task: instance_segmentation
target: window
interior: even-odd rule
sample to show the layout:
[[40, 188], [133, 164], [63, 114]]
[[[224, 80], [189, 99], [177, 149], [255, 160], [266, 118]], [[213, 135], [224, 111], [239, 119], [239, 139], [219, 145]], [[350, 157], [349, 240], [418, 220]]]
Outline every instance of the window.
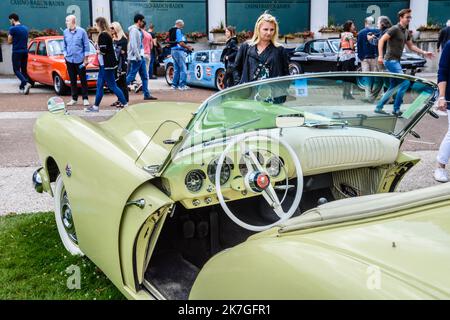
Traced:
[[312, 53], [330, 53], [331, 51], [327, 43], [323, 41], [315, 41], [310, 45], [310, 49], [309, 52]]
[[196, 55], [195, 60], [196, 62], [200, 62], [207, 63], [209, 62], [209, 56], [208, 52], [198, 52]]
[[47, 56], [47, 50], [46, 46], [45, 41], [41, 41], [39, 44], [38, 50], [37, 54], [41, 56]]
[[38, 41], [37, 43], [36, 41], [32, 43], [29, 48], [28, 51], [29, 54], [34, 54], [32, 55], [36, 54], [36, 52]]

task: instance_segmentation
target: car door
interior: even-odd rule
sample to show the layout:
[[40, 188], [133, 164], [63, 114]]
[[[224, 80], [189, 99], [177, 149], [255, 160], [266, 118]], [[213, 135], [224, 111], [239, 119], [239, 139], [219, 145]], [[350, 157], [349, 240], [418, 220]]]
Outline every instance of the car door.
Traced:
[[29, 76], [33, 81], [37, 81], [35, 74], [36, 70], [36, 54], [38, 43], [38, 41], [34, 40], [30, 42], [28, 49], [28, 55], [27, 72]]
[[197, 52], [195, 58], [193, 62], [193, 83], [198, 84], [196, 85], [201, 84], [202, 81], [205, 75], [205, 71], [204, 68], [205, 64], [209, 63], [209, 53], [205, 51], [200, 51], [202, 52]]
[[42, 83], [48, 84], [52, 84], [51, 77], [51, 65], [49, 59], [47, 55], [47, 49], [46, 42], [47, 41], [43, 40], [39, 42], [36, 54], [36, 80]]
[[331, 71], [335, 70], [335, 67], [337, 56], [331, 49], [327, 41], [325, 40], [316, 40], [311, 42], [307, 48], [308, 52], [307, 60], [305, 66], [305, 72], [322, 72]]

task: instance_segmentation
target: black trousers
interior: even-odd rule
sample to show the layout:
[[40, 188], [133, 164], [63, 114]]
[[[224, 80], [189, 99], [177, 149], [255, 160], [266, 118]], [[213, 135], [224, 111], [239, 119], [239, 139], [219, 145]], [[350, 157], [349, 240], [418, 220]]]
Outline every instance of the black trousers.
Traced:
[[117, 81], [117, 86], [120, 88], [124, 95], [127, 102], [129, 102], [129, 95], [128, 88], [126, 84], [126, 78], [127, 74], [126, 73], [122, 73], [122, 74], [118, 76]]
[[73, 101], [78, 99], [78, 95], [77, 76], [79, 76], [81, 84], [82, 91], [82, 95], [83, 99], [88, 99], [88, 88], [86, 74], [86, 67], [80, 68], [81, 63], [71, 63], [66, 60], [66, 63], [69, 76], [71, 84], [71, 93]]
[[235, 71], [233, 67], [227, 66], [229, 67], [226, 67], [224, 78], [224, 83], [226, 89], [235, 85]]
[[21, 53], [13, 52], [12, 55], [12, 60], [13, 70], [18, 79], [21, 81], [19, 88], [23, 90], [27, 82], [32, 83], [29, 81], [29, 77], [27, 73], [27, 66], [28, 54], [27, 52]]

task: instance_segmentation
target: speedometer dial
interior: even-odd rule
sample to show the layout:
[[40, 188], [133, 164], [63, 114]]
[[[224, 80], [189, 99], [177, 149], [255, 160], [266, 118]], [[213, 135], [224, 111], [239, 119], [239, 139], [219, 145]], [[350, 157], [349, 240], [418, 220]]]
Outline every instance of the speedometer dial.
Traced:
[[185, 178], [185, 185], [188, 190], [192, 192], [199, 192], [203, 185], [204, 175], [204, 173], [198, 170], [193, 170], [189, 172], [188, 173]]
[[[222, 166], [220, 176], [220, 185], [224, 185], [229, 179], [231, 175], [231, 171], [233, 167], [232, 160], [227, 157], [226, 157]], [[209, 165], [208, 164], [207, 173], [209, 178], [211, 182], [215, 184], [215, 176], [217, 168], [218, 160], [219, 159], [214, 159], [216, 160], [211, 161]]]

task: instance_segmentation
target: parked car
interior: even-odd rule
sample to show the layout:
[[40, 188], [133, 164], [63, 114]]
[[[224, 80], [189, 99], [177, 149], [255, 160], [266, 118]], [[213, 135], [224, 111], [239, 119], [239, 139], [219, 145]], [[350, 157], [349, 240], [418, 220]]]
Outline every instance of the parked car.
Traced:
[[[27, 71], [31, 81], [53, 86], [57, 95], [64, 95], [70, 91], [70, 81], [63, 53], [63, 36], [48, 36], [44, 37], [39, 37], [31, 40], [28, 46], [28, 62]], [[92, 42], [90, 42], [90, 50], [89, 63], [86, 68], [87, 80], [89, 88], [95, 88], [99, 70], [97, 66], [91, 65], [96, 55], [96, 51]], [[79, 79], [77, 84], [81, 87]]]
[[[401, 143], [433, 105], [437, 97], [437, 85], [431, 81], [404, 75], [341, 72], [298, 75], [262, 80], [241, 85], [216, 93], [201, 104], [179, 102], [156, 102], [133, 105], [120, 111], [108, 120], [99, 123], [67, 113], [62, 98], [49, 99], [49, 112], [38, 117], [34, 129], [34, 137], [42, 167], [33, 173], [33, 183], [38, 192], [48, 192], [54, 197], [57, 228], [65, 248], [72, 254], [84, 254], [100, 268], [128, 299], [384, 299], [450, 298], [450, 217], [450, 184], [401, 194], [393, 193], [404, 176], [420, 159], [400, 150]], [[365, 91], [355, 85], [358, 77], [376, 77], [383, 82], [393, 78], [410, 81], [410, 88], [403, 98], [402, 117], [373, 113], [374, 104], [361, 101]], [[353, 87], [354, 100], [345, 100], [340, 93], [349, 85]], [[374, 274], [382, 278], [382, 286], [371, 288], [379, 282], [367, 280]]]
[[[187, 73], [187, 84], [189, 85], [213, 88], [220, 90], [224, 90], [224, 84], [225, 66], [220, 60], [222, 50], [202, 50], [204, 51], [193, 52], [188, 54], [186, 59]], [[172, 85], [174, 71], [173, 60], [171, 56], [170, 56], [164, 60], [166, 82], [170, 85]]]
[[[300, 45], [294, 49], [289, 50], [290, 62], [289, 66], [290, 74], [297, 74], [307, 72], [314, 72], [337, 71], [337, 62], [340, 42], [340, 38], [332, 38], [328, 39], [322, 39], [312, 40]], [[401, 60], [401, 64], [405, 72], [414, 75], [424, 67], [426, 63], [426, 59], [416, 54], [405, 51], [403, 53]], [[357, 59], [356, 62], [360, 68], [360, 61]]]

